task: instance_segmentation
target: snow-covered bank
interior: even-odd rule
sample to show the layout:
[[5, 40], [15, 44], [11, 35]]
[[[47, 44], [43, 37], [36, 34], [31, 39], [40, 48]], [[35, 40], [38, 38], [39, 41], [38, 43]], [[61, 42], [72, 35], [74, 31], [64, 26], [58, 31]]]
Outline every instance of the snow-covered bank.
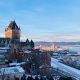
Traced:
[[76, 78], [76, 80], [80, 80], [80, 70], [73, 68], [64, 64], [60, 63], [57, 59], [51, 58], [51, 66], [54, 68], [56, 68], [64, 72], [69, 74], [74, 78]]

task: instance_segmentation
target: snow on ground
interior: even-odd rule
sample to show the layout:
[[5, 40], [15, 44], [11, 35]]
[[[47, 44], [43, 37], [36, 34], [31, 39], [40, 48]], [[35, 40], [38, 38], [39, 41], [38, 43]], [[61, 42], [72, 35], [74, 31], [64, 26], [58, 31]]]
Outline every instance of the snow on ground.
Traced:
[[12, 63], [10, 63], [9, 66], [19, 66], [23, 64], [25, 64], [25, 62], [19, 62], [21, 63], [14, 62]]

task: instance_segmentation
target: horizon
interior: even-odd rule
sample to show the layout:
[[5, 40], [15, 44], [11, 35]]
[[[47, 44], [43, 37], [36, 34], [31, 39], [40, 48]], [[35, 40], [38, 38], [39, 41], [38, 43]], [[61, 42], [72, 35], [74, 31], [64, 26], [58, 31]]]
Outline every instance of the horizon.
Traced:
[[0, 28], [1, 26], [0, 33], [0, 37], [4, 37], [5, 28], [9, 25], [10, 21], [15, 20], [18, 26], [20, 26], [21, 30], [21, 40], [26, 40], [28, 38], [29, 40], [33, 39], [36, 43], [36, 41], [55, 42], [79, 42], [80, 40], [80, 28], [79, 30], [80, 24], [80, 4], [79, 6], [80, 0], [33, 0], [35, 1], [31, 0], [20, 0], [22, 1], [18, 0], [0, 0], [0, 11], [1, 9], [0, 16]]

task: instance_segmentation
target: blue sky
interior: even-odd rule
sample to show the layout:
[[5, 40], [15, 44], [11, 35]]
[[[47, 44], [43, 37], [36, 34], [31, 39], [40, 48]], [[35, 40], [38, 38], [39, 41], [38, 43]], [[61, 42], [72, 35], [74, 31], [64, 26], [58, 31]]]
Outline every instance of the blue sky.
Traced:
[[0, 27], [1, 27], [0, 31], [0, 35], [3, 36], [4, 30], [7, 27], [11, 20], [15, 20], [19, 27], [20, 26], [21, 28], [21, 39], [23, 39], [23, 40], [27, 38], [32, 39], [35, 41], [80, 41], [80, 0], [0, 0]]

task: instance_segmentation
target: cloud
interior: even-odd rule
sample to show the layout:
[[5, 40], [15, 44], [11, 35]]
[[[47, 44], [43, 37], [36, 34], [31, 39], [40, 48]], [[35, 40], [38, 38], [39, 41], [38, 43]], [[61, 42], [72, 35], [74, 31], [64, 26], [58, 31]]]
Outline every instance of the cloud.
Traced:
[[[80, 41], [80, 36], [79, 33], [74, 33], [74, 32], [73, 33], [54, 33], [54, 32], [42, 32], [41, 34], [39, 32], [40, 36], [39, 35], [34, 35], [31, 32], [30, 34], [27, 34], [27, 36], [24, 36], [24, 34], [21, 39], [23, 39], [23, 40], [26, 39], [26, 38], [33, 39], [34, 41], [61, 42], [61, 41], [67, 41], [68, 42], [72, 41], [72, 42]], [[43, 35], [42, 34], [43, 34]], [[41, 36], [42, 35], [42, 36]], [[24, 37], [23, 37], [24, 36]]]
[[0, 31], [0, 37], [4, 37], [5, 36], [3, 32], [1, 33]]
[[3, 27], [1, 27], [0, 32], [0, 37], [5, 37], [5, 31]]
[[80, 41], [80, 35], [78, 34], [67, 34], [69, 35], [65, 34], [67, 35], [63, 34], [62, 35], [60, 34], [61, 35], [55, 34], [58, 36], [52, 37], [39, 37], [41, 38], [37, 37], [39, 38], [35, 37], [31, 38], [35, 41], [41, 41], [54, 42], [58, 42], [65, 41], [63, 42], [67, 41], [65, 42], [71, 42], [72, 41], [73, 42]]
[[[36, 43], [36, 41], [41, 41], [54, 42], [58, 42], [65, 41], [69, 42], [74, 41], [72, 42], [80, 41], [80, 35], [76, 33], [71, 34], [67, 34], [63, 33], [65, 34], [59, 33], [49, 33], [48, 37], [46, 34], [44, 37], [42, 36], [43, 37], [39, 36], [41, 37], [37, 36], [39, 37], [28, 34], [24, 36], [23, 34], [21, 37], [21, 41], [25, 41], [28, 37], [29, 40], [33, 39]], [[4, 37], [5, 36], [3, 30], [0, 30], [0, 37]], [[50, 36], [49, 37], [49, 35], [50, 35]]]

